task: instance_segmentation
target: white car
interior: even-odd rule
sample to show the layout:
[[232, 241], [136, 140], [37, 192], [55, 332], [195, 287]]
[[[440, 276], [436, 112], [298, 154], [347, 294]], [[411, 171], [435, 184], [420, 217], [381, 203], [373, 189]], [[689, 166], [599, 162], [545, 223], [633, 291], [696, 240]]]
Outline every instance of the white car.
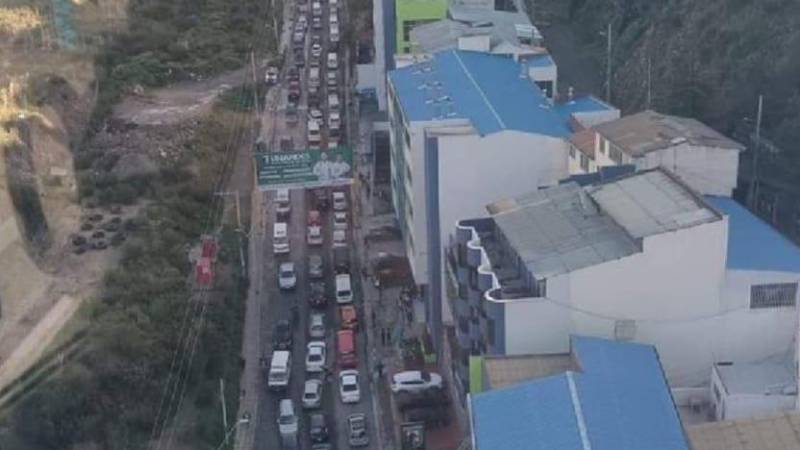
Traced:
[[318, 373], [323, 371], [326, 363], [326, 345], [324, 341], [313, 341], [308, 343], [307, 347], [306, 362], [306, 371], [312, 373]]
[[320, 58], [322, 51], [322, 47], [319, 43], [315, 43], [315, 44], [311, 46], [310, 51], [312, 56], [316, 58]]
[[279, 267], [279, 285], [280, 289], [286, 290], [295, 288], [297, 280], [295, 270], [294, 263], [290, 262], [284, 262]]
[[308, 245], [323, 245], [323, 238], [322, 234], [321, 227], [317, 225], [310, 225], [308, 229], [307, 239]]
[[279, 416], [277, 420], [279, 432], [282, 436], [289, 436], [296, 435], [298, 428], [298, 421], [294, 409], [294, 405], [292, 399], [282, 399], [279, 404]]
[[323, 125], [323, 115], [321, 111], [321, 110], [315, 108], [311, 108], [308, 113], [308, 119], [316, 121], [319, 125]]
[[359, 374], [357, 370], [342, 370], [339, 375], [340, 386], [339, 387], [341, 399], [342, 403], [358, 403], [360, 399]]
[[348, 226], [347, 216], [347, 212], [335, 212], [333, 216], [333, 226], [334, 230], [346, 230]]
[[333, 248], [340, 247], [346, 247], [347, 245], [346, 235], [346, 231], [341, 229], [333, 231]]
[[[326, 331], [325, 325], [324, 314], [320, 313], [314, 313], [310, 315], [309, 322], [309, 337], [319, 339], [324, 339]], [[311, 344], [309, 342], [309, 350]], [[324, 363], [324, 357], [323, 360]]]
[[394, 393], [406, 392], [413, 393], [421, 392], [430, 389], [441, 389], [443, 385], [442, 377], [436, 373], [421, 371], [405, 371], [396, 373], [392, 376], [391, 387], [391, 391]]
[[341, 124], [341, 121], [339, 112], [335, 111], [331, 111], [329, 117], [328, 121], [329, 123], [329, 128], [339, 128]]
[[304, 409], [312, 409], [319, 408], [321, 404], [322, 390], [323, 381], [316, 379], [310, 379], [305, 381], [302, 399], [302, 404]]
[[339, 191], [335, 191], [332, 193], [333, 205], [333, 209], [336, 211], [343, 211], [347, 209], [347, 200], [344, 192]]

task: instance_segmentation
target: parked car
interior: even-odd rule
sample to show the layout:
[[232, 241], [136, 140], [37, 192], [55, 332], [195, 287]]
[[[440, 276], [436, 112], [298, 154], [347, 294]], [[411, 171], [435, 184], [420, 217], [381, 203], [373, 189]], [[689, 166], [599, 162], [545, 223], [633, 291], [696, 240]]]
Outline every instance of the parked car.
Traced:
[[333, 230], [333, 247], [347, 247], [346, 231], [341, 229]]
[[347, 212], [335, 212], [333, 216], [333, 226], [334, 230], [346, 230], [348, 227]]
[[278, 69], [274, 65], [267, 68], [265, 76], [265, 81], [268, 86], [271, 86], [277, 84], [279, 73]]
[[316, 210], [325, 211], [329, 209], [329, 197], [327, 191], [323, 188], [318, 188], [313, 191], [315, 206]]
[[340, 396], [342, 403], [358, 403], [360, 399], [359, 374], [357, 370], [350, 369], [341, 371], [339, 375], [339, 386]]
[[324, 341], [313, 341], [308, 343], [305, 363], [307, 372], [316, 373], [323, 371], [326, 363], [326, 345]]
[[310, 49], [310, 52], [312, 56], [317, 57], [317, 58], [321, 56], [323, 50], [321, 45], [319, 44], [313, 44]]
[[349, 415], [347, 419], [348, 427], [348, 442], [351, 447], [359, 447], [369, 445], [369, 437], [367, 431], [367, 424], [366, 415], [362, 413]]
[[324, 275], [324, 271], [323, 260], [321, 256], [317, 254], [312, 254], [308, 256], [308, 274], [310, 279], [321, 279]]
[[326, 334], [325, 320], [324, 319], [325, 315], [321, 313], [312, 313], [309, 318], [309, 337], [317, 339], [324, 339]]
[[335, 71], [329, 71], [327, 74], [327, 86], [330, 87], [335, 88], [337, 85], [338, 80], [337, 79], [337, 72]]
[[322, 228], [318, 225], [309, 225], [307, 233], [307, 241], [308, 245], [313, 246], [318, 246], [323, 244]]
[[315, 16], [312, 20], [312, 28], [315, 30], [321, 30], [322, 26], [322, 22], [321, 17]]
[[294, 409], [294, 402], [290, 399], [282, 399], [279, 404], [279, 414], [277, 420], [279, 431], [282, 437], [286, 437], [296, 435], [298, 428], [298, 419]]
[[292, 329], [289, 320], [279, 320], [273, 328], [272, 338], [273, 350], [291, 350], [293, 342]]
[[317, 379], [310, 379], [305, 381], [302, 399], [302, 404], [304, 409], [315, 409], [320, 407], [321, 403], [323, 382]]
[[343, 329], [357, 330], [358, 326], [358, 322], [357, 311], [354, 305], [344, 305], [339, 307], [339, 326]]
[[308, 119], [316, 121], [319, 125], [323, 125], [323, 115], [321, 111], [319, 109], [315, 108], [310, 108], [308, 114]]
[[325, 309], [328, 303], [325, 293], [324, 283], [311, 283], [310, 286], [309, 303], [312, 308], [319, 309]]
[[347, 208], [347, 200], [344, 192], [338, 191], [334, 191], [332, 195], [333, 199], [333, 209], [336, 211], [345, 211]]
[[309, 423], [309, 436], [312, 443], [326, 443], [329, 439], [329, 433], [327, 425], [327, 419], [325, 415], [320, 413], [310, 414]]
[[291, 80], [295, 80], [299, 81], [300, 77], [299, 70], [295, 67], [290, 67], [287, 72], [288, 78], [291, 82]]
[[328, 120], [329, 128], [333, 129], [337, 129], [341, 127], [341, 122], [340, 115], [338, 111], [331, 111], [329, 114]]
[[279, 285], [280, 289], [284, 290], [295, 289], [297, 281], [295, 270], [294, 262], [285, 262], [280, 264], [279, 269]]
[[391, 389], [393, 393], [407, 392], [412, 393], [435, 389], [442, 389], [443, 385], [442, 377], [438, 374], [424, 371], [405, 371], [396, 373], [392, 376]]

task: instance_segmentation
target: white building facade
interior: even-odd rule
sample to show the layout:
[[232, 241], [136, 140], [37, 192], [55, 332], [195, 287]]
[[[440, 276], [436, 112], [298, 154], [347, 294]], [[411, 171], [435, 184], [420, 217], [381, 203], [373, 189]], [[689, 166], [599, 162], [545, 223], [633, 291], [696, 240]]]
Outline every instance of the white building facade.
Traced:
[[636, 166], [637, 171], [663, 167], [675, 174], [701, 194], [730, 197], [737, 183], [739, 153], [745, 149], [742, 145], [724, 136], [707, 126], [693, 119], [671, 116], [649, 110], [600, 124], [594, 124], [587, 130], [579, 131], [569, 139], [571, 145], [569, 163], [570, 174], [580, 174], [593, 172], [604, 166], [628, 164]]
[[[773, 237], [778, 234], [762, 223], [756, 223], [757, 239], [782, 249], [758, 258], [747, 254], [753, 249], [741, 248], [742, 230], [751, 230], [757, 220], [726, 198], [702, 198], [672, 174], [657, 169], [583, 188], [570, 183], [493, 205], [493, 218], [460, 221], [451, 242], [447, 283], [455, 318], [457, 343], [453, 360], [463, 362], [469, 354], [563, 353], [567, 350], [569, 334], [574, 333], [652, 344], [657, 348], [671, 387], [707, 386], [712, 364], [726, 361], [749, 362], [784, 353], [794, 345], [797, 287], [800, 276], [800, 253], [792, 244]], [[462, 383], [468, 376], [465, 367], [455, 364], [454, 373]]]

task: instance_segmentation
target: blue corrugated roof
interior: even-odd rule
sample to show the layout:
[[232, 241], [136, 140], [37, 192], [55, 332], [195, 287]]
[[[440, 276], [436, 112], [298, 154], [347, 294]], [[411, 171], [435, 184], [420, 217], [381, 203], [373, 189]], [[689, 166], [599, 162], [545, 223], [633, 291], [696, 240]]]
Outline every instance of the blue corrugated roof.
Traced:
[[577, 97], [569, 101], [556, 105], [554, 109], [563, 117], [568, 119], [571, 114], [576, 113], [595, 112], [600, 111], [613, 110], [614, 108], [601, 100], [591, 95]]
[[[413, 65], [391, 71], [389, 76], [407, 120], [412, 121], [428, 121], [440, 119], [468, 119], [482, 136], [508, 129], [559, 137], [570, 135], [570, 130], [566, 119], [557, 113], [534, 83], [520, 76], [520, 66], [511, 57], [478, 52], [455, 50], [447, 50], [434, 54], [430, 62]], [[451, 102], [436, 102], [432, 100], [447, 96]]]
[[779, 233], [778, 231], [731, 198], [723, 197], [705, 196], [710, 203], [729, 217], [728, 240], [727, 267], [733, 269], [786, 272], [800, 273], [800, 248]]
[[[585, 427], [587, 442], [593, 450], [685, 450], [689, 448], [667, 384], [654, 348], [648, 345], [618, 342], [595, 338], [573, 336], [571, 343], [573, 355], [582, 371], [534, 380], [504, 388], [475, 395], [472, 399], [473, 424], [477, 450], [584, 450], [579, 424]], [[569, 386], [569, 376], [574, 380], [576, 401], [580, 404], [581, 415], [577, 415], [572, 393]]]

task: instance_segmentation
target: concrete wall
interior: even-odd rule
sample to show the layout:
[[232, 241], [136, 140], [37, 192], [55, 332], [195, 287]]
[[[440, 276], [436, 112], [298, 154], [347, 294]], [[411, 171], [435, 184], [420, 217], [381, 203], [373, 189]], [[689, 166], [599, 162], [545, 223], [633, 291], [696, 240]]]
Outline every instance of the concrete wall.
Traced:
[[737, 182], [739, 152], [735, 150], [710, 147], [696, 146], [685, 143], [662, 150], [649, 153], [642, 158], [636, 158], [635, 163], [638, 170], [650, 169], [660, 166], [666, 168], [679, 176], [690, 186], [703, 195], [731, 196]]
[[[739, 419], [757, 416], [773, 415], [782, 412], [794, 410], [796, 395], [774, 394], [751, 394], [731, 393], [727, 392], [717, 372], [714, 368], [711, 375], [711, 400], [714, 405], [715, 420], [728, 420]], [[719, 400], [714, 392], [720, 393]]]
[[[499, 199], [516, 196], [533, 191], [541, 187], [554, 185], [567, 175], [566, 158], [567, 144], [561, 139], [515, 131], [506, 131], [483, 137], [476, 135], [460, 135], [439, 137], [439, 167], [438, 182], [440, 236], [441, 242], [446, 243], [458, 219], [486, 217], [486, 205]], [[446, 324], [452, 321], [443, 284], [440, 298], [445, 307], [444, 316]], [[439, 250], [444, 259], [443, 249]], [[440, 267], [445, 267], [444, 261]]]

